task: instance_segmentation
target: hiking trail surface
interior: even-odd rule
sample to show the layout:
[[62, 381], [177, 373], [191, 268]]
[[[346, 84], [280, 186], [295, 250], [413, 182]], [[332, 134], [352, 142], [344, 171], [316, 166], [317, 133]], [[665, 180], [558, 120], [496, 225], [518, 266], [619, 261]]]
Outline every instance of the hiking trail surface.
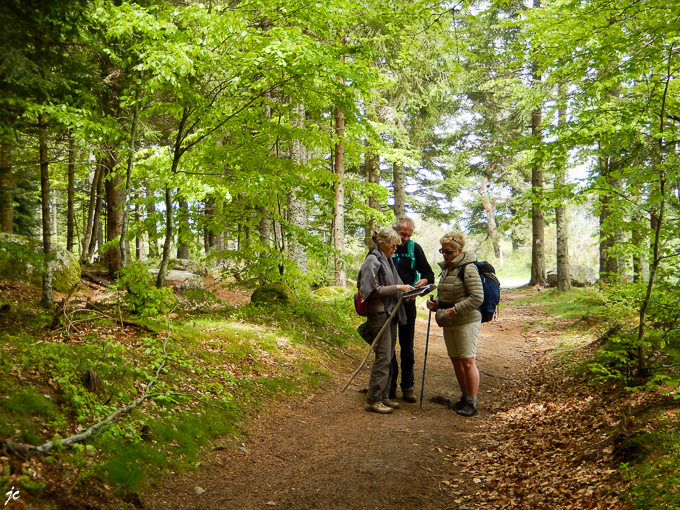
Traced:
[[[537, 306], [515, 302], [537, 289], [503, 290], [499, 320], [482, 324], [477, 361], [481, 379], [478, 415], [468, 419], [457, 415], [446, 406], [447, 400], [456, 401], [460, 394], [440, 330], [433, 318], [430, 330], [423, 403], [408, 404], [400, 398], [401, 407], [388, 416], [363, 411], [372, 356], [345, 392], [340, 392], [353, 371], [334, 371], [333, 383], [302, 401], [281, 401], [253, 418], [247, 439], [219, 450], [194, 473], [157, 479], [143, 498], [144, 508], [155, 510], [206, 509], [276, 509], [314, 510], [355, 509], [454, 510], [490, 508], [524, 508], [563, 509], [586, 508], [619, 509], [629, 508], [616, 497], [625, 489], [615, 470], [613, 449], [591, 451], [586, 447], [609, 435], [618, 418], [606, 406], [586, 412], [592, 400], [585, 389], [573, 389], [570, 377], [553, 366], [552, 356], [560, 334], [575, 321], [546, 316]], [[428, 313], [421, 311], [416, 327], [416, 395], [420, 395]]]

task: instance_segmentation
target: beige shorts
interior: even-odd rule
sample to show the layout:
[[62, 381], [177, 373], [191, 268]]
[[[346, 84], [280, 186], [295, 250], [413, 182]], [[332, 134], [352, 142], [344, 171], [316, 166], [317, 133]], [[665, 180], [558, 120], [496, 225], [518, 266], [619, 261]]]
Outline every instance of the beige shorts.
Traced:
[[456, 358], [476, 358], [477, 350], [477, 342], [481, 325], [481, 322], [476, 322], [459, 326], [443, 327], [443, 334], [447, 350], [449, 357]]

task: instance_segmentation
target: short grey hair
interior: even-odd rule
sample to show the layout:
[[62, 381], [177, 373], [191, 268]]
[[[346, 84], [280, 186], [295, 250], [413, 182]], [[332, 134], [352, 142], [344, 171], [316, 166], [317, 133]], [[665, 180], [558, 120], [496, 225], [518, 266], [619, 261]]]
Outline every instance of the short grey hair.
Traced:
[[382, 244], [387, 244], [392, 246], [396, 246], [400, 245], [402, 241], [401, 238], [393, 228], [386, 227], [378, 232], [373, 234], [372, 238], [373, 242], [377, 245]]
[[415, 226], [414, 221], [407, 217], [401, 217], [399, 218], [398, 218], [393, 222], [392, 227], [395, 230], [399, 230], [405, 223], [410, 230], [415, 230]]

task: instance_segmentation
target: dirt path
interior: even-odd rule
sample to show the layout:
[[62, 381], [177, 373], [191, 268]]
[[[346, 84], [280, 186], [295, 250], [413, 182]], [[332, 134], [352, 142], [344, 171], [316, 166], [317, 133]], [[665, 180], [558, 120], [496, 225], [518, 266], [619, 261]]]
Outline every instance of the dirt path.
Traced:
[[[495, 413], [505, 409], [504, 395], [512, 385], [513, 373], [519, 373], [529, 358], [552, 346], [556, 333], [542, 329], [541, 323], [544, 315], [533, 307], [514, 305], [514, 299], [531, 291], [504, 292], [500, 321], [483, 325], [477, 362], [481, 373], [480, 413], [474, 418], [462, 418], [443, 405], [430, 401], [434, 397], [457, 399], [459, 394], [451, 364], [447, 356], [440, 330], [432, 320], [423, 406], [402, 402], [402, 408], [387, 416], [363, 411], [365, 396], [360, 390], [367, 385], [369, 368], [365, 367], [345, 393], [340, 392], [350, 374], [337, 374], [332, 388], [301, 403], [285, 403], [260, 418], [257, 427], [238, 450], [218, 452], [203, 471], [182, 478], [160, 480], [157, 493], [144, 499], [144, 507], [155, 510], [206, 509], [229, 509], [240, 510], [273, 508], [297, 510], [366, 509], [444, 510], [462, 508], [456, 500], [456, 488], [461, 483], [475, 483], [446, 458], [461, 444], [473, 444], [487, 428]], [[416, 379], [419, 395], [427, 319], [419, 319], [416, 329]]]

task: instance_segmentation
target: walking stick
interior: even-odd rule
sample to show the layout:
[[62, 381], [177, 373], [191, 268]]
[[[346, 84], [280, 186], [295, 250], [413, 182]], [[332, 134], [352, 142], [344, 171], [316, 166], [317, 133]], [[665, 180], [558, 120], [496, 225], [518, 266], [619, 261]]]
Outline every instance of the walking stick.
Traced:
[[347, 382], [341, 392], [345, 391], [354, 378], [365, 364], [374, 346], [392, 320], [401, 305], [403, 300], [403, 296], [399, 298], [399, 299], [388, 319], [383, 326], [373, 341], [362, 361], [360, 365]]
[[422, 407], [423, 396], [424, 390], [425, 375], [427, 355], [428, 352], [429, 336], [431, 317], [432, 310], [429, 310], [428, 320], [428, 324], [426, 338], [426, 343], [424, 355], [424, 361], [421, 388], [420, 403], [420, 407]]

